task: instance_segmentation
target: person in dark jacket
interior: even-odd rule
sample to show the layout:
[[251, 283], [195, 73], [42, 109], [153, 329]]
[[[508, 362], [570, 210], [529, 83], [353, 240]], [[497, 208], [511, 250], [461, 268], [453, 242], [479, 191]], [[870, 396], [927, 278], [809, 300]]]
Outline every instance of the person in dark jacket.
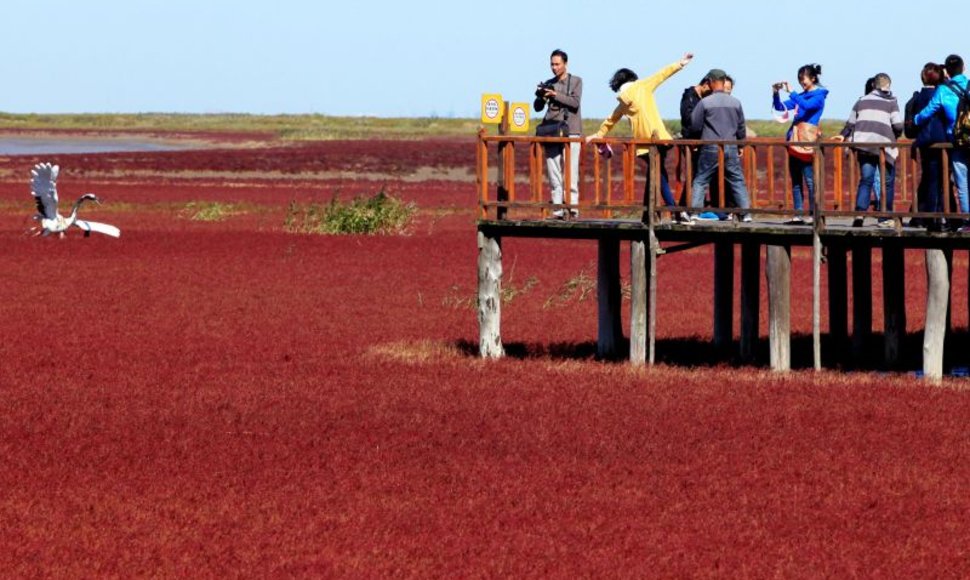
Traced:
[[[933, 144], [947, 142], [946, 121], [942, 114], [935, 115], [921, 126], [916, 125], [914, 121], [915, 114], [922, 110], [930, 102], [939, 85], [946, 79], [942, 65], [930, 62], [925, 65], [921, 72], [922, 89], [915, 92], [905, 107], [906, 115], [904, 131], [907, 137], [914, 139], [912, 146], [920, 161], [921, 173], [917, 191], [918, 199], [918, 212], [941, 212], [943, 208], [942, 203], [942, 149], [932, 149]], [[915, 217], [909, 224], [916, 227], [926, 226], [935, 229], [938, 225], [935, 220], [923, 220]]]
[[[958, 55], [951, 53], [944, 62], [944, 68], [948, 79], [941, 83], [927, 105], [914, 117], [914, 123], [919, 127], [940, 114], [945, 119], [947, 138], [952, 142], [960, 98], [959, 93], [970, 88], [970, 82], [965, 74], [963, 59]], [[968, 162], [970, 162], [970, 150], [955, 146], [950, 152], [950, 163], [951, 175], [957, 196], [960, 212], [965, 213], [970, 212], [970, 197], [968, 185]], [[966, 231], [970, 231], [970, 226], [965, 226]]]
[[[538, 86], [533, 107], [536, 112], [546, 111], [542, 122], [567, 122], [569, 129], [569, 137], [578, 138], [582, 132], [581, 103], [583, 85], [581, 77], [568, 73], [568, 54], [558, 48], [550, 54], [550, 67], [554, 76]], [[565, 157], [562, 146], [543, 147], [551, 191], [551, 202], [558, 206], [564, 203], [565, 172]], [[568, 210], [559, 209], [553, 210], [553, 218], [562, 219], [568, 216], [578, 217], [579, 189], [579, 162], [581, 145], [578, 139], [570, 143], [570, 176]]]
[[[701, 128], [701, 139], [709, 141], [743, 141], [746, 136], [745, 119], [741, 102], [724, 92], [724, 83], [728, 76], [722, 69], [712, 69], [707, 75], [713, 92], [698, 103], [692, 113], [691, 126]], [[749, 209], [749, 200], [742, 167], [739, 147], [735, 145], [723, 145], [725, 182], [732, 192], [737, 208]], [[704, 200], [704, 193], [718, 168], [719, 145], [712, 144], [701, 146], [699, 155], [697, 172], [692, 184], [691, 208], [700, 208]], [[742, 222], [751, 222], [751, 216], [745, 212], [742, 216]]]

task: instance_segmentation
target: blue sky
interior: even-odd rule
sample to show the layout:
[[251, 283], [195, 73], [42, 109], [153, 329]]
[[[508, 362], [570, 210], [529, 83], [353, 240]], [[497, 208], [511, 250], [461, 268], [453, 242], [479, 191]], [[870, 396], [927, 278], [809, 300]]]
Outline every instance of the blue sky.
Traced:
[[935, 0], [920, 4], [923, 14], [907, 14], [900, 4], [875, 1], [770, 2], [761, 0], [604, 3], [579, 1], [539, 2], [496, 0], [477, 4], [429, 1], [320, 2], [305, 0], [8, 0], [5, 4], [1, 73], [6, 82], [0, 110], [19, 113], [160, 112], [316, 113], [334, 115], [478, 117], [480, 94], [497, 91], [509, 100], [529, 100], [536, 82], [549, 76], [548, 55], [559, 46], [570, 54], [570, 71], [584, 78], [583, 115], [595, 119], [608, 115], [616, 101], [605, 83], [615, 69], [626, 66], [645, 76], [692, 50], [696, 61], [656, 92], [663, 117], [677, 118], [680, 93], [712, 67], [724, 68], [739, 81], [736, 90], [749, 118], [768, 118], [772, 81], [794, 80], [797, 67], [814, 61], [823, 64], [823, 82], [832, 91], [824, 117], [844, 119], [867, 79], [877, 72], [889, 72], [902, 102], [919, 86], [918, 73], [924, 63], [957, 51], [970, 61], [970, 43], [946, 23], [968, 21], [970, 2]]

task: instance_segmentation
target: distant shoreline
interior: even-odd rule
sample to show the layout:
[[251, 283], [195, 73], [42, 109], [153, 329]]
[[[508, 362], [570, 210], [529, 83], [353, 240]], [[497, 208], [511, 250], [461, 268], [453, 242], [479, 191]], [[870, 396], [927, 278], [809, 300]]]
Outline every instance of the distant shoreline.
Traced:
[[[220, 139], [284, 140], [288, 141], [315, 140], [389, 139], [396, 140], [439, 138], [468, 138], [474, 136], [481, 126], [480, 119], [424, 117], [407, 118], [349, 117], [317, 115], [189, 114], [154, 113], [132, 114], [22, 114], [0, 113], [0, 133], [18, 132], [68, 134], [145, 134], [186, 138], [211, 136]], [[784, 136], [789, 125], [768, 120], [748, 120], [748, 124], [759, 137]], [[823, 121], [823, 134], [834, 135], [841, 129], [843, 121]], [[587, 117], [584, 122], [584, 134], [594, 133], [602, 120]], [[619, 124], [611, 135], [618, 137], [630, 136], [626, 125]], [[665, 123], [672, 132], [679, 131], [680, 121], [667, 119]], [[532, 119], [533, 127], [539, 119]]]

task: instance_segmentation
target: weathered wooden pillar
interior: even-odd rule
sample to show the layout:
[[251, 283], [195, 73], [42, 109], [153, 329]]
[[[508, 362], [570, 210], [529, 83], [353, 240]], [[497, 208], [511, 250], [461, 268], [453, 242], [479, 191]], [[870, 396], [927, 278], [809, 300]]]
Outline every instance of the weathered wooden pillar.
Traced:
[[770, 366], [773, 371], [787, 371], [791, 369], [790, 312], [790, 293], [791, 255], [789, 246], [776, 246], [768, 245], [767, 252], [766, 275], [767, 279], [769, 306], [769, 332]]
[[946, 321], [949, 302], [950, 284], [950, 272], [944, 251], [937, 249], [926, 250], [927, 290], [926, 320], [923, 344], [923, 371], [926, 378], [939, 383], [943, 375], [944, 347], [946, 331]]
[[502, 262], [501, 239], [496, 236], [490, 236], [479, 230], [478, 235], [478, 318], [480, 329], [480, 356], [484, 358], [499, 358], [504, 356], [504, 350], [501, 337], [501, 290]]
[[821, 371], [821, 274], [822, 246], [819, 231], [820, 222], [816, 221], [813, 230], [813, 275], [812, 298], [813, 342], [813, 368], [817, 371]]
[[867, 354], [867, 348], [871, 339], [872, 327], [872, 281], [871, 276], [872, 262], [872, 248], [868, 246], [857, 246], [852, 248], [852, 285], [853, 319], [852, 354], [857, 366], [861, 366]]
[[883, 247], [882, 258], [884, 318], [884, 358], [886, 367], [890, 369], [897, 368], [900, 362], [900, 356], [906, 329], [905, 296], [905, 254], [902, 245], [888, 244]]
[[[952, 282], [954, 267], [954, 258], [952, 249], [944, 249], [944, 256], [946, 261], [949, 286], [952, 290], [953, 285]], [[949, 297], [947, 305], [946, 318], [946, 333], [947, 337], [952, 336], [952, 297]], [[968, 293], [968, 299], [970, 299], [970, 293]]]
[[[513, 184], [507, 183], [508, 168], [506, 161], [507, 153], [510, 143], [502, 140], [498, 145], [497, 150], [497, 202], [509, 202], [509, 187]], [[509, 109], [511, 104], [507, 101], [502, 102], [503, 114], [498, 129], [499, 135], [508, 135], [510, 131]], [[505, 220], [509, 209], [505, 206], [497, 207], [496, 216], [498, 220]], [[512, 164], [514, 167], [514, 160]]]
[[621, 312], [621, 289], [619, 259], [620, 253], [620, 244], [618, 239], [600, 239], [598, 245], [598, 272], [597, 279], [598, 301], [598, 332], [597, 353], [600, 358], [609, 359], [616, 357], [623, 337], [622, 333]]
[[761, 259], [761, 244], [748, 242], [741, 245], [741, 289], [740, 294], [741, 310], [740, 357], [743, 363], [753, 363], [756, 358], [756, 352], [759, 335], [760, 313], [760, 281]]
[[631, 310], [630, 333], [630, 363], [639, 366], [645, 363], [647, 355], [648, 296], [647, 261], [647, 242], [634, 239], [631, 243]]
[[715, 350], [722, 355], [729, 352], [733, 339], [734, 271], [734, 244], [727, 242], [715, 242], [714, 247], [714, 324], [713, 332]]
[[659, 241], [652, 226], [649, 231], [649, 244], [647, 264], [648, 268], [647, 274], [649, 291], [648, 294], [648, 361], [650, 365], [654, 365], [656, 358], [656, 329], [657, 317], [656, 313], [657, 305], [657, 294], [658, 272], [657, 261], [661, 251], [661, 247]]
[[847, 248], [842, 245], [831, 245], [827, 247], [829, 332], [831, 352], [839, 363], [845, 361], [845, 349], [848, 344], [848, 289]]

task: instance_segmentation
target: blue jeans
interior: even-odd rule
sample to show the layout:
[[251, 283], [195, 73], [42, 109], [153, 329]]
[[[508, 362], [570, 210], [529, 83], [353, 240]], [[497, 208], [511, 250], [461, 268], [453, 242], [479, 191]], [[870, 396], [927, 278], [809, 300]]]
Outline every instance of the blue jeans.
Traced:
[[881, 189], [881, 180], [880, 171], [878, 165], [873, 176], [873, 185], [872, 198], [874, 201], [874, 205], [876, 208], [880, 207]]
[[[879, 156], [860, 152], [857, 157], [860, 168], [860, 179], [857, 192], [856, 211], [864, 211], [869, 208], [870, 196], [873, 189], [877, 172], [879, 168]], [[885, 166], [885, 211], [893, 212], [895, 165], [887, 162]]]
[[968, 205], [968, 174], [967, 167], [970, 156], [970, 150], [953, 148], [951, 151], [950, 159], [953, 179], [957, 192], [957, 197], [961, 212], [965, 213], [970, 212], [970, 205]]
[[[673, 206], [677, 205], [670, 189], [666, 167], [666, 160], [667, 148], [663, 147], [659, 147], [660, 159], [660, 190], [665, 205], [669, 206]], [[644, 206], [646, 206], [650, 188], [650, 162], [649, 153], [637, 156], [645, 162], [645, 181], [646, 181], [643, 200]]]
[[[702, 207], [705, 195], [705, 190], [717, 173], [718, 167], [718, 145], [704, 145], [700, 148], [697, 171], [692, 185], [691, 208], [697, 208]], [[737, 208], [748, 209], [750, 205], [737, 145], [724, 145], [725, 183], [733, 195]]]
[[789, 171], [792, 182], [792, 191], [794, 207], [795, 211], [801, 211], [803, 208], [802, 184], [803, 178], [808, 192], [810, 213], [814, 210], [815, 202], [814, 168], [811, 161], [804, 161], [793, 156], [789, 156]]

